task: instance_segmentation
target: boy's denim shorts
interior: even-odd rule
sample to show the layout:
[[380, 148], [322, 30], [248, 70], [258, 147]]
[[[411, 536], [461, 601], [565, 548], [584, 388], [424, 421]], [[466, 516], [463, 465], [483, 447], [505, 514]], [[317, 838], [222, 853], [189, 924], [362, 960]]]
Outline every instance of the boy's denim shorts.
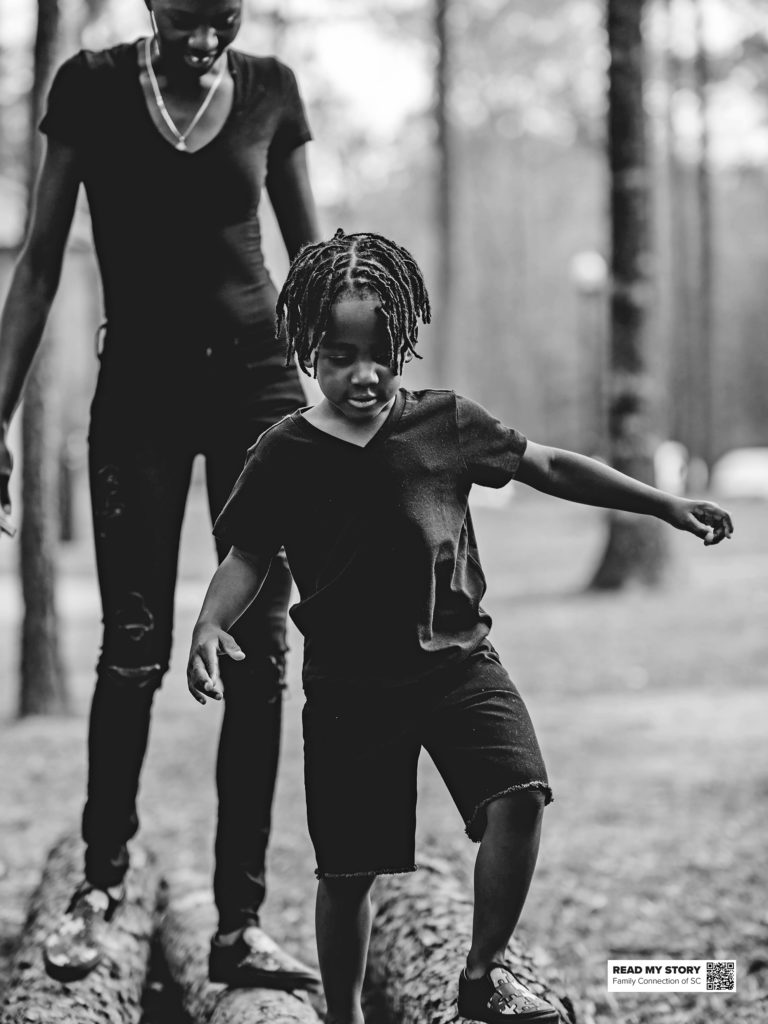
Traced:
[[348, 877], [403, 872], [415, 870], [415, 821], [417, 786], [417, 763], [422, 746], [429, 752], [463, 819], [470, 839], [480, 841], [486, 826], [485, 806], [498, 797], [528, 790], [541, 791], [547, 804], [552, 798], [544, 763], [527, 708], [487, 639], [465, 660], [437, 678], [393, 690], [346, 690], [346, 694], [311, 691], [303, 712], [306, 797], [309, 829], [317, 860], [317, 877]]

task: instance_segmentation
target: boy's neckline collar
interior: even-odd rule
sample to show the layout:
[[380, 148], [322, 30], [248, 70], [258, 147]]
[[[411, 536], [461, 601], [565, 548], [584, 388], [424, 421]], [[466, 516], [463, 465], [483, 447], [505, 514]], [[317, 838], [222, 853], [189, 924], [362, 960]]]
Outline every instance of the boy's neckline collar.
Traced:
[[328, 439], [329, 442], [343, 445], [349, 448], [365, 451], [384, 440], [392, 431], [401, 417], [405, 406], [404, 388], [398, 388], [394, 400], [385, 420], [381, 426], [364, 445], [358, 444], [325, 430], [309, 421], [304, 414], [313, 406], [302, 407], [292, 414], [292, 420], [306, 433]]

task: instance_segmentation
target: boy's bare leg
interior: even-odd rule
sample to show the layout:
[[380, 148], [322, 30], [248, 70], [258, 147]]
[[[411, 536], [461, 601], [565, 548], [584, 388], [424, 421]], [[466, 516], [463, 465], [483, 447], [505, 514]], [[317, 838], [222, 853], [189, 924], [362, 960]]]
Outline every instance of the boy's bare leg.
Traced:
[[316, 906], [316, 929], [319, 963], [327, 1006], [326, 1024], [364, 1024], [361, 1002], [361, 996], [371, 930], [371, 908], [369, 895], [375, 876], [323, 878], [319, 882]]
[[528, 790], [499, 798], [486, 806], [487, 824], [477, 856], [474, 875], [475, 893], [472, 946], [467, 959], [467, 976], [472, 979], [482, 977], [494, 961], [502, 961], [504, 952], [522, 911], [534, 870], [538, 851], [544, 795], [538, 790]]

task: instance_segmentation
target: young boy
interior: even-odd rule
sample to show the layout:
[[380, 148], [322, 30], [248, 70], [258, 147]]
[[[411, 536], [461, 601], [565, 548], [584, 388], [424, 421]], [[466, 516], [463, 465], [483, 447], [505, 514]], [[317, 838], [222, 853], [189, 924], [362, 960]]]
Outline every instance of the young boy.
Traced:
[[480, 843], [475, 874], [475, 912], [471, 947], [459, 981], [459, 1013], [474, 1020], [509, 1024], [557, 1022], [555, 1010], [523, 986], [504, 964], [504, 952], [523, 906], [535, 864], [543, 806], [552, 799], [547, 775], [527, 710], [488, 639], [490, 620], [479, 604], [486, 589], [467, 503], [472, 483], [500, 488], [513, 478], [561, 498], [657, 516], [714, 544], [733, 532], [729, 515], [713, 503], [681, 499], [635, 481], [589, 458], [533, 443], [469, 400], [448, 391], [410, 392], [399, 387], [403, 365], [415, 352], [418, 319], [429, 321], [429, 303], [421, 273], [410, 253], [379, 235], [337, 233], [331, 241], [307, 247], [296, 258], [278, 302], [278, 327], [285, 323], [290, 346], [305, 370], [313, 369], [324, 397], [317, 405], [290, 415], [261, 435], [213, 532], [232, 548], [211, 582], [192, 640], [187, 685], [198, 701], [221, 697], [217, 656], [245, 657], [228, 632], [258, 591], [273, 557], [284, 546], [301, 598], [290, 614], [305, 637], [305, 776], [309, 828], [318, 861], [317, 942], [330, 1024], [362, 1024], [360, 997], [370, 930], [369, 891], [376, 874], [413, 870], [417, 755], [423, 745], [434, 759], [465, 821], [468, 836]]

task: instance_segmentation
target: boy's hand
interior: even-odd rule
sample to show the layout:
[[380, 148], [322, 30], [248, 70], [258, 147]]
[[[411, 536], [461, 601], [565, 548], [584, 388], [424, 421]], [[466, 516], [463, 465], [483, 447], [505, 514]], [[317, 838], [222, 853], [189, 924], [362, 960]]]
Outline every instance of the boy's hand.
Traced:
[[187, 668], [187, 676], [188, 688], [193, 697], [202, 705], [206, 704], [205, 695], [217, 700], [222, 700], [223, 692], [219, 671], [218, 658], [219, 654], [224, 654], [236, 661], [244, 660], [245, 655], [231, 635], [219, 628], [209, 624], [202, 624], [195, 627]]
[[690, 532], [703, 539], [705, 546], [711, 546], [731, 537], [733, 532], [733, 526], [730, 514], [715, 503], [702, 500], [698, 501], [677, 498], [670, 505], [668, 522], [676, 528]]

